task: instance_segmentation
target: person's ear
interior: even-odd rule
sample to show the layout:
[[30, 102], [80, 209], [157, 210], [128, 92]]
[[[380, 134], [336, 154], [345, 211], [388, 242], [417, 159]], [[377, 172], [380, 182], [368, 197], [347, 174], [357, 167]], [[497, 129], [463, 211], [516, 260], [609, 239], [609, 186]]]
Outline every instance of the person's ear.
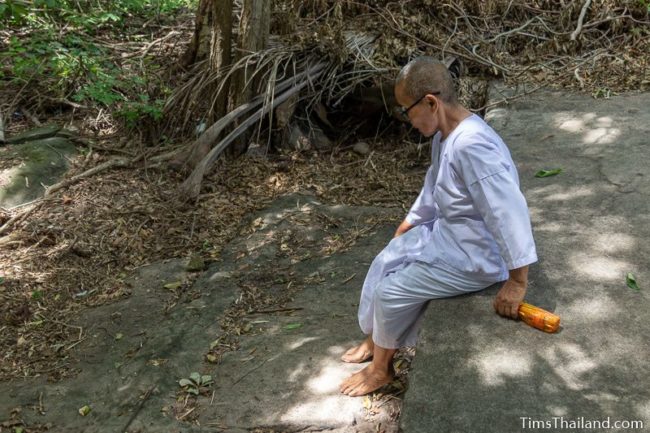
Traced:
[[434, 113], [438, 110], [439, 104], [438, 100], [432, 95], [428, 95], [426, 99], [427, 99], [427, 102], [431, 108], [431, 109]]

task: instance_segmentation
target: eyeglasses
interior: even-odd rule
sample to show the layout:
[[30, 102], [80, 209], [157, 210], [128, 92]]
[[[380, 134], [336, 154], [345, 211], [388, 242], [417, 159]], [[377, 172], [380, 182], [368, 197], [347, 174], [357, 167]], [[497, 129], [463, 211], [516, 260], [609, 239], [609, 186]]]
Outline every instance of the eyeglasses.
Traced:
[[396, 107], [395, 112], [404, 120], [409, 120], [408, 113], [408, 112], [418, 104], [428, 95], [439, 95], [441, 91], [433, 91], [435, 92], [430, 92], [426, 93], [423, 95], [408, 107], [407, 108], [401, 107]]

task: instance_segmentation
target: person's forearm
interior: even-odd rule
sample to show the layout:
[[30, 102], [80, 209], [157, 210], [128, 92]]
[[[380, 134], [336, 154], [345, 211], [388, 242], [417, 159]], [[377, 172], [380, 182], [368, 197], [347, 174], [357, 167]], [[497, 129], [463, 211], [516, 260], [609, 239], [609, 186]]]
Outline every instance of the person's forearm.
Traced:
[[509, 271], [509, 280], [511, 280], [518, 283], [526, 285], [528, 280], [528, 270], [529, 266], [527, 265], [516, 269], [513, 269]]
[[400, 236], [415, 226], [411, 224], [405, 219], [400, 225], [397, 229], [394, 235], [394, 237], [396, 237]]

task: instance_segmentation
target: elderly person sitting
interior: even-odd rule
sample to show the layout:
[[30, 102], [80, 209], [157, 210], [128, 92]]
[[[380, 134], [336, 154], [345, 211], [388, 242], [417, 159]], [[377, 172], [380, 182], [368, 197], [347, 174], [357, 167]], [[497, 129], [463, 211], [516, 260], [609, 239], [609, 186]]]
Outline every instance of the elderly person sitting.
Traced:
[[361, 344], [348, 350], [342, 357], [342, 361], [360, 363], [372, 358], [371, 364], [342, 382], [340, 389], [343, 394], [358, 396], [374, 391], [392, 380], [392, 357], [399, 347], [415, 345], [419, 326], [427, 301], [481, 290], [497, 282], [505, 281], [493, 303], [496, 312], [502, 316], [515, 318], [527, 289], [528, 265], [537, 261], [536, 253], [526, 201], [520, 190], [517, 170], [506, 145], [491, 127], [458, 103], [451, 76], [444, 65], [429, 57], [419, 57], [405, 66], [397, 78], [394, 91], [403, 116], [426, 137], [432, 137], [432, 163], [427, 172], [422, 190], [391, 241], [372, 263], [363, 286], [358, 314], [361, 331], [368, 336]]

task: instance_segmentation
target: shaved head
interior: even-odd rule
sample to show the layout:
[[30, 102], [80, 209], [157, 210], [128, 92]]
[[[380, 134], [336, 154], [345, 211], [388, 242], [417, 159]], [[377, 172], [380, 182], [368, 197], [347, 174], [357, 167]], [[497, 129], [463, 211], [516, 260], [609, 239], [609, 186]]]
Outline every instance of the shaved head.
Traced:
[[439, 96], [442, 101], [450, 105], [457, 105], [457, 99], [452, 77], [444, 64], [431, 57], [425, 56], [421, 56], [411, 61], [402, 68], [396, 80], [395, 85], [401, 87], [405, 96], [415, 100], [426, 94], [434, 92], [440, 92]]

